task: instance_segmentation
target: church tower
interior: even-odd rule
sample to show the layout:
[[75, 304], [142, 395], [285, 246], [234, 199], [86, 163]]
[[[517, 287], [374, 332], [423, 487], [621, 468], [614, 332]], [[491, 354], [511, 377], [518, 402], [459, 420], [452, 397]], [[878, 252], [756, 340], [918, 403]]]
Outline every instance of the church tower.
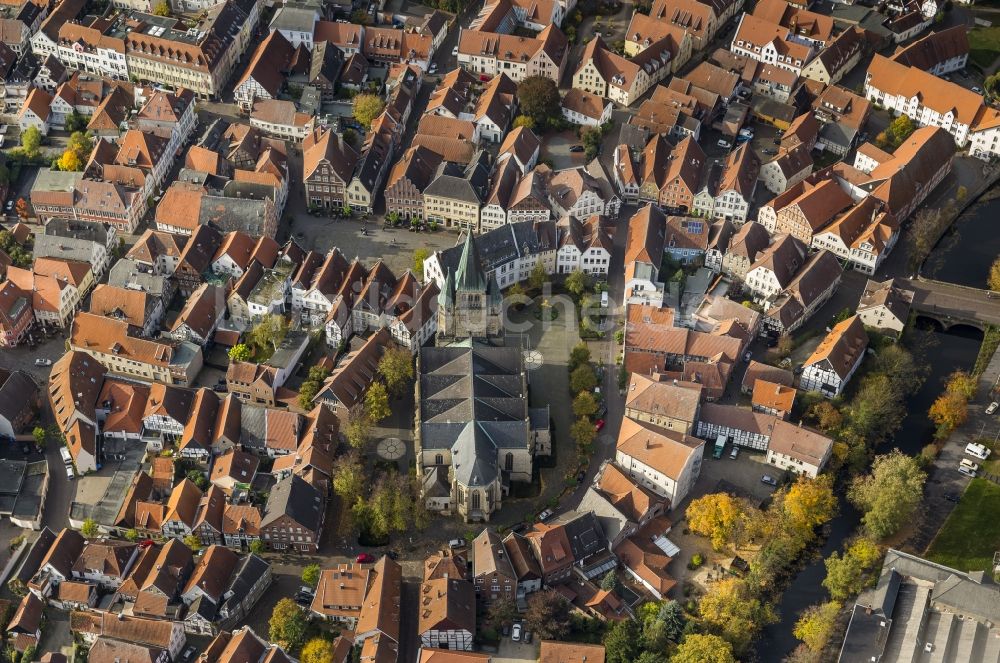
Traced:
[[454, 273], [448, 269], [444, 286], [439, 295], [437, 337], [439, 345], [467, 338], [490, 340], [502, 337], [503, 333], [501, 321], [502, 296], [494, 277], [486, 278], [473, 236], [470, 231], [466, 236], [461, 256]]

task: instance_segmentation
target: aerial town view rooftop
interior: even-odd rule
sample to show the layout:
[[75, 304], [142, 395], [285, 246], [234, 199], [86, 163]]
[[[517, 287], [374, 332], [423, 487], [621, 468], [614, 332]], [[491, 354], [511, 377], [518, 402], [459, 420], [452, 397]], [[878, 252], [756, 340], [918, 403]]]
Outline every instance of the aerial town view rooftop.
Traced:
[[0, 0], [0, 627], [0, 663], [1000, 663], [1000, 88], [1000, 12], [992, 0], [403, 0]]

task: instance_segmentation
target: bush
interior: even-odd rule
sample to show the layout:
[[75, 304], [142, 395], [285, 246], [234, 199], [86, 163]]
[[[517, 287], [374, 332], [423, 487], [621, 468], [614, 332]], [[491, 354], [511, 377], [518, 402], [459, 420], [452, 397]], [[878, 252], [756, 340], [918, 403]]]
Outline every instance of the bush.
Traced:
[[704, 560], [703, 556], [699, 553], [695, 553], [691, 558], [687, 566], [689, 570], [694, 570], [700, 568], [704, 564]]

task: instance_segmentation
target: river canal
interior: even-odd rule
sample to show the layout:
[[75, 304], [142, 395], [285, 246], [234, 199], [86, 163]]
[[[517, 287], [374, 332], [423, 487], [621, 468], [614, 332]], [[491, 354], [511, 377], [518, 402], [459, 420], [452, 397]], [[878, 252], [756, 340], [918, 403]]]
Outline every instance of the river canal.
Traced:
[[[932, 440], [934, 429], [926, 414], [931, 404], [941, 392], [945, 378], [955, 370], [970, 370], [974, 363], [982, 340], [981, 333], [971, 328], [957, 327], [947, 333], [934, 330], [916, 332], [922, 336], [916, 344], [927, 348], [918, 357], [928, 365], [928, 375], [922, 386], [908, 401], [908, 413], [895, 437], [879, 446], [878, 453], [886, 453], [894, 447], [909, 455], [918, 455], [923, 447]], [[821, 583], [825, 576], [824, 558], [841, 549], [844, 541], [856, 531], [860, 521], [860, 514], [841, 496], [841, 511], [829, 525], [829, 536], [816, 559], [803, 568], [792, 580], [777, 605], [780, 621], [764, 629], [756, 647], [756, 659], [761, 663], [777, 662], [790, 655], [799, 643], [792, 633], [795, 623], [803, 611], [811, 605], [825, 601], [829, 598]], [[1000, 212], [1000, 201], [996, 201], [998, 214]]]

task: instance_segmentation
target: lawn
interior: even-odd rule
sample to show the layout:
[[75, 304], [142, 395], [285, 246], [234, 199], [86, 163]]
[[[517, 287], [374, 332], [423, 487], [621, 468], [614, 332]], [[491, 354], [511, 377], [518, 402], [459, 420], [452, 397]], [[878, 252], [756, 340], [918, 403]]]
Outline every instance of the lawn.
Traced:
[[1000, 549], [1000, 518], [996, 518], [1000, 510], [1000, 486], [983, 479], [973, 479], [961, 500], [944, 524], [928, 550], [927, 559], [963, 571], [990, 570], [994, 553]]
[[988, 68], [1000, 53], [1000, 27], [976, 27], [969, 32], [968, 36], [970, 47], [969, 59], [982, 69]]

